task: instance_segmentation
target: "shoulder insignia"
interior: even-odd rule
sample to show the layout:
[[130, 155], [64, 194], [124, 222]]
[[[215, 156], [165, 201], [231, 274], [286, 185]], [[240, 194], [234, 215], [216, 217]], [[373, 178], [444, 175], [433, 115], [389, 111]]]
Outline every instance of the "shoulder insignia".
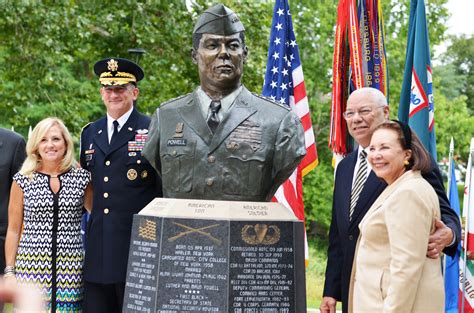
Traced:
[[182, 95], [175, 98], [170, 99], [160, 104], [160, 107], [162, 107], [169, 104], [181, 99], [188, 96], [189, 95], [191, 94], [189, 92], [188, 94]]
[[285, 109], [289, 111], [291, 111], [291, 108], [290, 110], [289, 106], [282, 104], [276, 101], [269, 97], [261, 95], [262, 94], [257, 94], [252, 92], [252, 96], [253, 95], [261, 99], [271, 103]]

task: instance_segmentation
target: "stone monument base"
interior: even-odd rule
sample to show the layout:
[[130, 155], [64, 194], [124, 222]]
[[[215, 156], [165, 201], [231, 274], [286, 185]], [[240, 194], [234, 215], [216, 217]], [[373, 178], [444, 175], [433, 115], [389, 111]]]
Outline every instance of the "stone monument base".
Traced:
[[156, 198], [134, 218], [129, 257], [123, 312], [278, 312], [306, 312], [305, 272], [304, 253], [304, 225], [288, 209], [278, 203], [213, 201], [201, 200], [166, 199]]

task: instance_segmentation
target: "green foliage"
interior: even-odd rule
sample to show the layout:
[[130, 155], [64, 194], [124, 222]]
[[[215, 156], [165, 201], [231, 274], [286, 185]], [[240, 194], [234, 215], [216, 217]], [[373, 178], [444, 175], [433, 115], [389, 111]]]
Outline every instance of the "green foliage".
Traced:
[[433, 76], [435, 89], [435, 121], [437, 144], [438, 159], [448, 156], [451, 137], [454, 139], [454, 155], [461, 158], [457, 161], [466, 164], [468, 159], [469, 148], [471, 139], [473, 135], [472, 128], [474, 124], [474, 118], [473, 114], [474, 110], [474, 69], [473, 65], [474, 53], [474, 36], [468, 37], [464, 35], [458, 37], [452, 36], [450, 39], [451, 43], [446, 52], [440, 57], [442, 64], [435, 67]]
[[[198, 84], [198, 74], [190, 56], [192, 30], [198, 15], [215, 1], [196, 0], [192, 7], [187, 7], [185, 0], [167, 1], [136, 0], [112, 1], [1, 1], [2, 15], [0, 22], [0, 78], [2, 82], [0, 86], [0, 125], [9, 128], [14, 125], [16, 130], [26, 136], [29, 126], [33, 126], [44, 117], [54, 115], [63, 119], [77, 141], [82, 126], [104, 115], [105, 110], [99, 95], [99, 84], [91, 69], [96, 60], [111, 56], [133, 58], [126, 52], [130, 48], [142, 48], [147, 52], [139, 61], [145, 72], [145, 78], [140, 84], [139, 110], [150, 114], [164, 101], [192, 91]], [[325, 235], [330, 221], [333, 184], [332, 154], [327, 147], [330, 116], [333, 45], [338, 0], [290, 1], [293, 22], [302, 60], [308, 98], [318, 150], [320, 165], [304, 178], [304, 194], [310, 235]], [[250, 52], [243, 79], [248, 88], [257, 93], [261, 92], [267, 57], [268, 41], [274, 4], [274, 0], [225, 0], [221, 1], [237, 12], [246, 28], [246, 41]], [[386, 47], [388, 57], [392, 116], [396, 116], [403, 74], [407, 36], [409, 0], [382, 1], [385, 21]], [[449, 125], [467, 127], [457, 133], [463, 133], [462, 142], [468, 137], [469, 121], [455, 124], [463, 115], [468, 116], [461, 105], [473, 99], [460, 97], [466, 90], [460, 89], [459, 93], [449, 93], [448, 85], [441, 81], [435, 88], [436, 114], [439, 152], [444, 153], [445, 140], [454, 130]], [[447, 12], [443, 5], [447, 0], [431, 0], [426, 2], [431, 46], [443, 41]], [[451, 61], [455, 66], [449, 70], [457, 80], [460, 76], [459, 66], [466, 62], [461, 53], [464, 48], [459, 48]], [[452, 112], [457, 119], [446, 119]], [[444, 100], [439, 93], [446, 93]]]
[[440, 117], [441, 123], [438, 119], [435, 125], [436, 127], [437, 149], [438, 157], [449, 156], [449, 147], [451, 138], [453, 137], [455, 142], [455, 148], [454, 155], [460, 156], [462, 160], [467, 160], [468, 158], [470, 142], [473, 135], [472, 130], [474, 123], [474, 116], [469, 115], [467, 105], [467, 97], [463, 95], [453, 98], [448, 98], [439, 93], [436, 98], [436, 113], [435, 118]]
[[321, 235], [326, 236], [331, 219], [332, 198], [333, 184], [333, 169], [330, 163], [320, 163], [316, 169], [307, 175], [304, 179], [303, 191], [304, 193], [306, 213], [307, 223], [307, 232], [312, 236]]
[[[327, 242], [317, 238], [309, 242], [309, 264], [306, 270], [306, 283], [307, 305], [308, 309], [311, 308], [319, 308], [320, 304], [321, 296], [323, 292], [325, 275], [326, 264], [327, 254]], [[340, 310], [339, 306], [337, 309]]]
[[451, 66], [456, 76], [460, 78], [452, 88], [467, 96], [467, 106], [471, 115], [474, 111], [474, 44], [474, 35], [466, 36], [465, 34], [458, 37], [454, 36], [450, 36], [451, 43], [446, 52], [442, 57], [442, 61], [449, 66]]

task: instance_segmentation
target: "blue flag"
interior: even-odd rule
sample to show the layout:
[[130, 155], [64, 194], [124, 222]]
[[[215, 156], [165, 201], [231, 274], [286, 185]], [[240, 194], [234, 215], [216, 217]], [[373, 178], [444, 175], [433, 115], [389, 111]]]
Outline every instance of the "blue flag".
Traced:
[[[445, 264], [446, 262], [445, 271], [445, 313], [458, 313], [459, 289], [459, 260], [461, 249], [461, 245], [459, 242], [455, 257], [451, 257], [445, 254]], [[451, 179], [449, 191], [449, 195], [448, 195], [451, 207], [455, 210], [456, 214], [460, 217], [460, 206], [457, 186], [456, 182], [455, 167], [454, 159], [451, 162]]]
[[398, 115], [399, 120], [409, 124], [419, 137], [426, 148], [436, 161], [436, 144], [434, 124], [434, 108], [433, 93], [428, 31], [427, 27], [424, 0], [411, 0], [409, 24], [409, 28], [404, 77], [401, 94]]

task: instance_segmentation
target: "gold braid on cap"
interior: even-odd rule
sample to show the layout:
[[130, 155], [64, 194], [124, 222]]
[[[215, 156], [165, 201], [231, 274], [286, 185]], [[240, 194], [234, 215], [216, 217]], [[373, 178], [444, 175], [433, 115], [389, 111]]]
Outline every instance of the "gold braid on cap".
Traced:
[[133, 74], [125, 72], [117, 72], [114, 77], [114, 75], [110, 72], [103, 72], [100, 76], [99, 80], [102, 85], [123, 85], [132, 82], [136, 82], [136, 78]]

